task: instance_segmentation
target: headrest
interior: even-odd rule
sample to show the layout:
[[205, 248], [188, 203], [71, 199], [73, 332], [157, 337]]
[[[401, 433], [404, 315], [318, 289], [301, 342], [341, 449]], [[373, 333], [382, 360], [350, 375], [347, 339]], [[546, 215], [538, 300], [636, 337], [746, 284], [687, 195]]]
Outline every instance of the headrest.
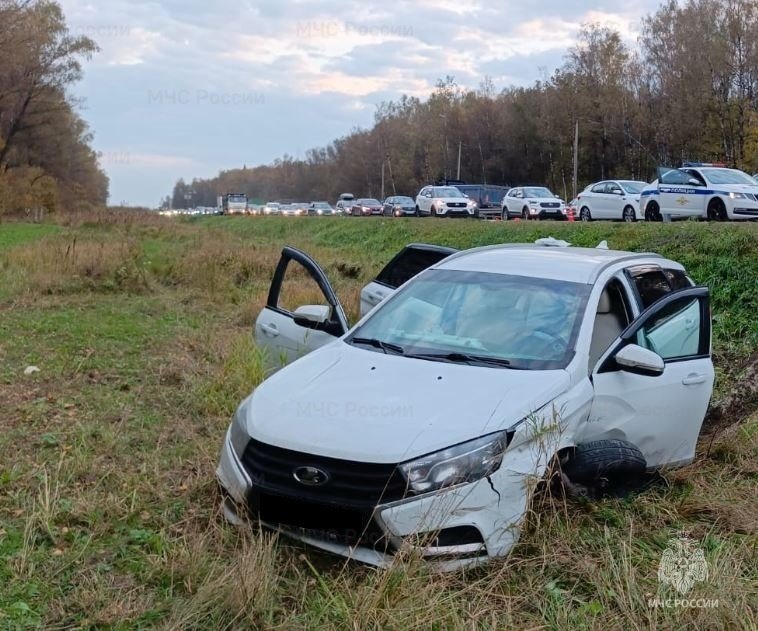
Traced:
[[611, 312], [611, 301], [609, 291], [606, 289], [604, 289], [600, 297], [597, 309], [597, 313], [604, 314]]

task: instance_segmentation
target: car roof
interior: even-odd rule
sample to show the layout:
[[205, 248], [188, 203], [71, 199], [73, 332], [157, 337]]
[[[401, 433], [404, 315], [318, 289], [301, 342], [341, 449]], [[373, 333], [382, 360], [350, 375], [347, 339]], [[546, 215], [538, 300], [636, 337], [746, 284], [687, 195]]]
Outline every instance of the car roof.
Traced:
[[549, 247], [544, 245], [522, 244], [503, 244], [466, 250], [450, 256], [434, 268], [464, 271], [476, 271], [509, 274], [590, 284], [594, 282], [603, 270], [612, 265], [624, 261], [644, 263], [653, 259], [660, 264], [667, 264], [679, 269], [681, 266], [656, 254], [631, 252], [596, 248], [562, 247]]

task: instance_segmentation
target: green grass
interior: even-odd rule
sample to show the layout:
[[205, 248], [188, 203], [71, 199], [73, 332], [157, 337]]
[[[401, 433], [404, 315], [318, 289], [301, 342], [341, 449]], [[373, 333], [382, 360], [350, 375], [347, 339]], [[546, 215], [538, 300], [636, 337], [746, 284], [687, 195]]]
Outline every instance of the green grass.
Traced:
[[[231, 527], [220, 517], [213, 473], [221, 439], [236, 403], [264, 378], [261, 357], [250, 340], [251, 323], [263, 303], [280, 248], [287, 243], [300, 246], [322, 263], [351, 312], [357, 311], [357, 291], [408, 241], [426, 241], [464, 247], [552, 235], [588, 247], [605, 238], [612, 247], [659, 252], [685, 264], [696, 280], [712, 287], [719, 397], [730, 395], [735, 385], [749, 394], [757, 342], [755, 282], [758, 275], [758, 225], [489, 223], [419, 220], [217, 218], [193, 222], [121, 220], [66, 227], [0, 224], [0, 349], [0, 628], [384, 628], [756, 628], [756, 492], [758, 416], [743, 406], [739, 415], [711, 427], [700, 441], [696, 463], [666, 476], [667, 483], [626, 499], [567, 503], [540, 495], [513, 555], [479, 570], [440, 576], [412, 561], [387, 573], [347, 562], [265, 533]], [[666, 594], [657, 583], [657, 564], [670, 539], [684, 532], [701, 543], [710, 567], [709, 578], [692, 592], [695, 597], [720, 599], [714, 609], [650, 609], [647, 597]], [[33, 363], [41, 372], [26, 377], [22, 370]]]
[[45, 236], [57, 234], [62, 231], [60, 227], [50, 224], [38, 224], [12, 223], [4, 222], [0, 224], [0, 251], [7, 248], [20, 245], [37, 240]]

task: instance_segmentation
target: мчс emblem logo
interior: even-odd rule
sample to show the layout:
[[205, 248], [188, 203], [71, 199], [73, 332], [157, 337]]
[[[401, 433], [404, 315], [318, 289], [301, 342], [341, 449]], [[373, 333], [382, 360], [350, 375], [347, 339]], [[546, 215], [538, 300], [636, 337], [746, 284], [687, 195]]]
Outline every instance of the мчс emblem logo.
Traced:
[[708, 573], [708, 567], [703, 550], [698, 547], [693, 540], [684, 538], [669, 541], [669, 546], [664, 552], [659, 563], [658, 578], [661, 583], [673, 586], [679, 593], [683, 595], [689, 592], [696, 582], [701, 582], [707, 579]]

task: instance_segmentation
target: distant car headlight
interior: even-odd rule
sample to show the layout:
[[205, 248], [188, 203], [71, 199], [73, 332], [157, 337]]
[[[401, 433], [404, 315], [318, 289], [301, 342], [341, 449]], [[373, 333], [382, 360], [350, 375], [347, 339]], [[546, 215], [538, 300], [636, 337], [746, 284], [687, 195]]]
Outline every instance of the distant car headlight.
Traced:
[[241, 457], [250, 439], [247, 429], [246, 421], [248, 406], [252, 397], [248, 397], [241, 403], [234, 414], [230, 428], [230, 440], [234, 451], [238, 457]]
[[400, 465], [400, 470], [411, 490], [417, 493], [434, 491], [453, 485], [472, 482], [490, 475], [499, 468], [505, 451], [513, 435], [508, 431], [502, 431], [451, 447]]
[[747, 197], [745, 194], [738, 192], [730, 192], [729, 195], [730, 199], [747, 199]]

